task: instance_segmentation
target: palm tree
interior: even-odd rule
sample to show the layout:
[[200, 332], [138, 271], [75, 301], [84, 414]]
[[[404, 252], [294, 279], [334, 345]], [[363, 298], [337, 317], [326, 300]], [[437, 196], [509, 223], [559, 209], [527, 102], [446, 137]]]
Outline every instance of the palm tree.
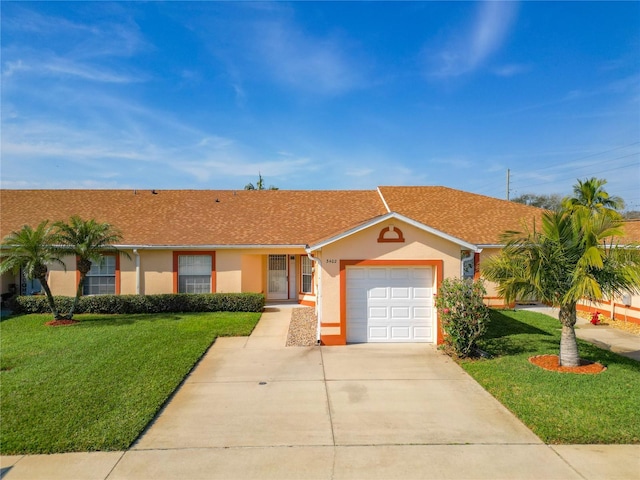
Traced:
[[559, 319], [562, 325], [562, 332], [560, 344], [560, 364], [564, 366], [578, 366], [580, 361], [574, 327], [576, 322], [576, 304], [582, 298], [597, 301], [619, 295], [627, 291], [640, 292], [640, 250], [634, 246], [623, 247], [613, 243], [615, 238], [622, 235], [622, 221], [613, 215], [595, 213], [589, 216], [576, 213], [566, 206], [555, 212], [543, 213], [541, 229], [524, 232], [507, 232], [504, 237], [506, 244], [501, 253], [485, 262], [481, 268], [484, 277], [498, 284], [498, 291], [509, 303], [528, 295], [534, 295], [541, 301], [560, 308]]
[[77, 268], [80, 275], [75, 298], [70, 310], [65, 318], [72, 319], [80, 297], [82, 293], [86, 277], [91, 268], [93, 262], [98, 262], [102, 260], [102, 255], [106, 252], [112, 252], [119, 253], [119, 250], [112, 245], [122, 240], [122, 235], [118, 230], [108, 223], [98, 223], [94, 219], [84, 220], [77, 215], [71, 217], [69, 223], [58, 222], [54, 225], [58, 228], [56, 240], [66, 249], [68, 253], [75, 254], [77, 258]]
[[61, 318], [57, 308], [47, 280], [48, 269], [47, 264], [58, 263], [67, 269], [61, 258], [61, 253], [55, 246], [55, 232], [47, 221], [43, 221], [34, 229], [26, 224], [21, 230], [13, 232], [5, 237], [2, 243], [0, 273], [11, 271], [15, 274], [22, 270], [24, 276], [28, 279], [38, 279], [44, 290], [49, 306], [56, 320]]
[[607, 182], [605, 179], [598, 179], [593, 177], [584, 181], [578, 180], [577, 183], [573, 188], [574, 197], [566, 197], [563, 201], [564, 208], [574, 211], [584, 211], [588, 213], [603, 213], [617, 217], [621, 216], [617, 211], [624, 208], [624, 202], [621, 197], [611, 196], [603, 189]]

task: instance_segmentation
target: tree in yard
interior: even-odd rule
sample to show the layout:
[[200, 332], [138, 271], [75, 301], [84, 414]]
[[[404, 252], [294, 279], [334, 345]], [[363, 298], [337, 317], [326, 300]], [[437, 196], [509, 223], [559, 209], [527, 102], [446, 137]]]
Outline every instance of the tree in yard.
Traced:
[[55, 319], [61, 318], [54, 301], [47, 279], [48, 268], [46, 264], [57, 263], [66, 268], [61, 258], [61, 252], [55, 246], [55, 231], [48, 221], [43, 221], [34, 229], [26, 224], [20, 231], [15, 231], [5, 237], [2, 243], [0, 269], [0, 273], [10, 272], [17, 273], [21, 270], [27, 279], [37, 279], [44, 289], [48, 304]]
[[542, 194], [526, 193], [512, 199], [514, 202], [537, 207], [549, 210], [554, 210], [561, 206], [562, 200], [562, 196], [559, 194], [552, 194], [548, 195]]
[[624, 208], [624, 202], [621, 197], [611, 196], [604, 190], [604, 185], [608, 182], [604, 179], [598, 179], [593, 177], [584, 181], [578, 180], [577, 184], [573, 187], [574, 196], [565, 198], [562, 203], [564, 207], [575, 212], [582, 212], [587, 214], [602, 214], [609, 215], [620, 218], [618, 211]]
[[[72, 319], [80, 297], [82, 293], [86, 277], [91, 268], [93, 262], [98, 262], [102, 260], [102, 254], [112, 252], [117, 254], [121, 252], [113, 245], [122, 239], [122, 234], [114, 227], [108, 223], [100, 223], [94, 220], [84, 220], [78, 216], [72, 216], [69, 223], [61, 222], [56, 222], [55, 226], [59, 229], [55, 238], [69, 254], [75, 254], [77, 258], [77, 268], [80, 275], [75, 298], [70, 310], [64, 318]], [[124, 252], [127, 257], [130, 256]]]
[[525, 232], [508, 232], [504, 234], [505, 246], [500, 254], [485, 261], [481, 269], [485, 278], [497, 283], [499, 292], [509, 303], [532, 294], [541, 301], [560, 308], [559, 319], [562, 325], [560, 348], [560, 364], [564, 366], [578, 366], [580, 361], [574, 327], [576, 322], [576, 305], [581, 298], [596, 301], [612, 298], [627, 291], [640, 292], [640, 249], [635, 245], [620, 246], [615, 239], [622, 236], [622, 219], [613, 208], [614, 204], [602, 201], [608, 199], [617, 202], [616, 197], [609, 197], [602, 188], [603, 181], [593, 179], [578, 183], [574, 188], [575, 196], [563, 200], [562, 207], [555, 211], [543, 213], [541, 226]]

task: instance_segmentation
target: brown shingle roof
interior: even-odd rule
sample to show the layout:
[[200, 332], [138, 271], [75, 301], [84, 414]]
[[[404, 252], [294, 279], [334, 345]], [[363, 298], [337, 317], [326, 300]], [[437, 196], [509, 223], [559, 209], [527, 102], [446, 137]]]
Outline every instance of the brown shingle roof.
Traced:
[[74, 214], [111, 223], [122, 231], [124, 238], [122, 243], [128, 245], [303, 245], [341, 232], [386, 212], [376, 191], [307, 191], [269, 190], [261, 191], [163, 190], [154, 195], [150, 191], [116, 190], [1, 190], [0, 195], [1, 222], [0, 233], [2, 237], [26, 224], [36, 225], [43, 220], [66, 220]]
[[624, 236], [620, 240], [620, 244], [640, 243], [640, 220], [629, 220], [624, 222], [623, 229]]
[[542, 213], [541, 209], [517, 203], [439, 186], [413, 187], [397, 187], [388, 186], [379, 188], [391, 211], [399, 213], [412, 219], [470, 243], [481, 245], [499, 244], [501, 234], [508, 230], [522, 231], [524, 222], [530, 225], [534, 218], [538, 219]]

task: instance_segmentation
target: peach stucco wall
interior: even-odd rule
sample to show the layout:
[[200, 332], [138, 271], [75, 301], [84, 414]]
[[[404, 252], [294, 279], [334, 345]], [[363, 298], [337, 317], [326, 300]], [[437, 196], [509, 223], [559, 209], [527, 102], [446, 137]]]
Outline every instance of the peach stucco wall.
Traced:
[[76, 257], [71, 255], [61, 258], [66, 267], [66, 272], [65, 268], [58, 264], [53, 264], [49, 265], [48, 282], [53, 295], [68, 296], [75, 296], [77, 283], [76, 268]]
[[140, 293], [149, 295], [154, 294], [173, 293], [173, 255], [171, 250], [139, 250], [141, 275], [140, 282]]
[[242, 287], [242, 255], [236, 251], [228, 250], [216, 251], [216, 262], [217, 292], [223, 293], [232, 292], [240, 292]]
[[120, 294], [136, 294], [136, 275], [135, 256], [132, 251], [126, 251], [130, 256], [130, 258], [123, 254], [120, 255]]
[[[454, 243], [418, 229], [410, 225], [397, 221], [389, 222], [379, 224], [323, 247], [321, 251], [314, 254], [322, 260], [322, 324], [329, 324], [322, 328], [322, 335], [336, 335], [336, 326], [340, 321], [340, 260], [443, 260], [443, 277], [459, 277], [461, 265], [460, 258], [461, 247]], [[391, 225], [401, 230], [405, 239], [405, 243], [379, 243], [378, 238], [380, 230]], [[438, 272], [434, 272], [434, 279]]]
[[263, 263], [263, 256], [254, 254], [245, 254], [241, 256], [241, 266], [243, 274], [242, 277], [242, 292], [251, 292], [264, 293], [265, 289]]

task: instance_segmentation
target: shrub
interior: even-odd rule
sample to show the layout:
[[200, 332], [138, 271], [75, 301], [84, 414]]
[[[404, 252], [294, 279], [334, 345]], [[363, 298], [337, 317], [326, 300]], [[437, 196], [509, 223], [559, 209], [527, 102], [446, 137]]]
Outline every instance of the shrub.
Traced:
[[486, 331], [489, 318], [489, 311], [482, 301], [486, 291], [481, 281], [465, 280], [457, 278], [453, 279], [444, 279], [436, 297], [436, 305], [444, 334], [444, 348], [446, 352], [463, 358], [475, 355], [476, 343]]
[[[118, 314], [163, 313], [202, 312], [261, 312], [265, 303], [265, 298], [263, 294], [253, 293], [215, 293], [213, 294], [170, 294], [148, 295], [106, 295], [84, 296], [80, 299], [75, 313]], [[37, 313], [50, 313], [49, 307], [44, 296], [18, 296], [11, 300], [11, 309], [16, 313], [22, 314]], [[70, 310], [74, 297], [55, 296], [54, 300], [60, 312], [64, 313]]]

